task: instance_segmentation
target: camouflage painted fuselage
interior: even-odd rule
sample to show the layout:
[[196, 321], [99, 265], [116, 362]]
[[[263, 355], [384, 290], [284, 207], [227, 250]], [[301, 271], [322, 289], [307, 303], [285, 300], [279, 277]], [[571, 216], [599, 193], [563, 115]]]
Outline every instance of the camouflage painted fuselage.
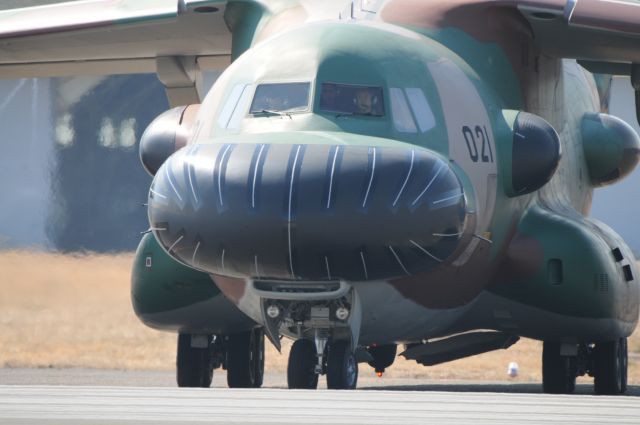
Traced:
[[[223, 299], [209, 279], [250, 318], [263, 325], [265, 318], [258, 282], [289, 282], [297, 285], [338, 282], [354, 292], [359, 306], [359, 343], [364, 345], [421, 340], [474, 329], [494, 329], [543, 340], [594, 342], [629, 336], [637, 324], [639, 295], [634, 257], [622, 239], [606, 226], [587, 218], [594, 187], [617, 180], [637, 163], [637, 135], [619, 122], [599, 114], [607, 96], [599, 95], [594, 78], [574, 61], [547, 57], [537, 51], [522, 15], [483, 2], [398, 0], [379, 3], [372, 12], [358, 11], [352, 20], [340, 2], [327, 2], [320, 11], [312, 2], [283, 2], [269, 10], [247, 3], [227, 6], [227, 20], [233, 32], [235, 61], [220, 77], [201, 106], [188, 145], [170, 157], [157, 172], [149, 196], [149, 220], [163, 252], [146, 237], [138, 254], [134, 271], [133, 301], [142, 319], [156, 327], [187, 332], [227, 333], [248, 324], [237, 320], [225, 327], [226, 313], [203, 321], [205, 307]], [[382, 88], [383, 115], [338, 114], [321, 106], [323, 83]], [[311, 85], [308, 108], [288, 113], [250, 113], [251, 97], [260, 84], [307, 82]], [[531, 161], [549, 169], [529, 169], [517, 144], [526, 139], [530, 115], [541, 117], [559, 134], [561, 157], [541, 138], [545, 126], [526, 142], [533, 147]], [[151, 250], [156, 253], [150, 265], [167, 269], [162, 290], [148, 270]], [[415, 93], [423, 93], [422, 101], [411, 100]], [[548, 156], [536, 163], [536, 151]], [[468, 3], [478, 7], [458, 9]]]

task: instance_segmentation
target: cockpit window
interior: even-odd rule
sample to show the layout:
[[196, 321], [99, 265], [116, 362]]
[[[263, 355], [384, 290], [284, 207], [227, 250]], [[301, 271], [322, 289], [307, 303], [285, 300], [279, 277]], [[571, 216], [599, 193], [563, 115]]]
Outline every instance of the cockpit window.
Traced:
[[279, 83], [261, 84], [257, 87], [250, 110], [250, 114], [256, 115], [257, 114], [273, 112], [295, 112], [308, 110], [310, 87], [310, 82], [303, 82], [301, 83]]
[[249, 84], [237, 84], [233, 89], [226, 101], [222, 110], [218, 118], [218, 125], [222, 128], [236, 130], [240, 128], [241, 122], [246, 112], [253, 90], [253, 86]]
[[394, 125], [397, 131], [404, 133], [416, 133], [417, 129], [410, 109], [402, 89], [398, 88], [390, 88], [389, 90], [391, 101], [391, 108]]
[[374, 87], [338, 84], [332, 83], [323, 83], [321, 86], [320, 111], [327, 112], [343, 115], [364, 115], [380, 117], [385, 115], [383, 96], [383, 91], [381, 87]]
[[404, 133], [417, 133], [416, 122], [422, 134], [434, 128], [436, 124], [434, 114], [421, 88], [390, 88], [389, 91], [391, 99], [391, 107], [394, 125], [397, 131]]

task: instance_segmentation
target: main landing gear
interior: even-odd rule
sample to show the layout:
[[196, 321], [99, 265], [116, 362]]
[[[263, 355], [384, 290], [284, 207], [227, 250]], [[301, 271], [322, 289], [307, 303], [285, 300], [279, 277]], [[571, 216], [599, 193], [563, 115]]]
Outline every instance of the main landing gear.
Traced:
[[218, 352], [219, 348], [211, 335], [202, 335], [194, 336], [187, 334], [179, 334], [178, 339], [176, 363], [177, 369], [177, 383], [179, 387], [202, 387], [206, 388], [210, 387], [212, 381], [214, 369], [220, 366]]
[[251, 331], [228, 336], [226, 342], [226, 360], [225, 364], [227, 371], [227, 381], [229, 388], [258, 388], [262, 386], [264, 373], [264, 363], [265, 359], [264, 354], [265, 349], [264, 344], [264, 334], [262, 328], [257, 328]]
[[289, 388], [306, 389], [316, 389], [318, 384], [318, 378], [320, 374], [327, 374], [327, 388], [332, 389], [356, 389], [358, 374], [358, 364], [350, 342], [345, 340], [329, 341], [329, 342], [316, 339], [316, 343], [305, 339], [299, 339], [295, 341], [290, 351], [287, 374]]
[[264, 333], [261, 327], [250, 331], [224, 336], [179, 334], [178, 340], [176, 364], [177, 368], [177, 382], [179, 387], [210, 387], [214, 370], [222, 366], [227, 370], [227, 383], [230, 388], [260, 388], [263, 382], [264, 370]]
[[627, 369], [628, 361], [627, 338], [621, 338], [613, 341], [603, 342], [590, 345], [584, 344], [575, 345], [555, 342], [544, 342], [543, 349], [543, 391], [548, 393], [572, 394], [575, 390], [576, 377], [587, 374], [594, 377], [595, 394], [616, 395], [625, 393], [627, 389]]
[[622, 338], [618, 340], [602, 343], [596, 343], [593, 352], [593, 370], [595, 389], [596, 394], [611, 395], [626, 393], [627, 387], [628, 358], [627, 343], [627, 338]]

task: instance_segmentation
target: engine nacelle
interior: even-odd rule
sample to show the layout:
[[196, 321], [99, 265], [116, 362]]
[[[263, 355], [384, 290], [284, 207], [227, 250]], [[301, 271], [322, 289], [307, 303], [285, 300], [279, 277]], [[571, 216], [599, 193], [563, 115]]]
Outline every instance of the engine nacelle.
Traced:
[[525, 112], [517, 111], [504, 111], [503, 115], [511, 127], [512, 133], [512, 143], [504, 146], [510, 148], [510, 152], [505, 152], [512, 161], [505, 161], [503, 171], [505, 175], [505, 192], [510, 198], [534, 192], [544, 186], [552, 177], [558, 165], [561, 155], [561, 147], [558, 134], [550, 124], [539, 116]]
[[585, 114], [582, 121], [581, 131], [586, 162], [592, 186], [603, 186], [614, 183], [632, 172], [640, 160], [640, 138], [634, 129], [621, 119], [607, 114]]
[[153, 120], [146, 129], [141, 138], [139, 146], [139, 155], [143, 166], [147, 172], [153, 176], [168, 157], [178, 150], [186, 145], [191, 135], [196, 115], [201, 105], [197, 105], [182, 106], [171, 109], [163, 113]]

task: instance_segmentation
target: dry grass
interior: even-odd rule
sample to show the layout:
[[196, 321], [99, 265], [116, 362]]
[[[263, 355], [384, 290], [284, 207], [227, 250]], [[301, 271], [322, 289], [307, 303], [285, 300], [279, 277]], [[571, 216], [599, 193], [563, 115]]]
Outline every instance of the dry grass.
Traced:
[[[71, 256], [25, 252], [4, 252], [0, 256], [0, 367], [81, 367], [138, 370], [170, 370], [174, 368], [175, 335], [151, 330], [140, 323], [132, 311], [129, 296], [129, 274], [133, 258], [131, 254]], [[535, 341], [523, 340], [510, 349], [494, 352], [438, 366], [426, 368], [401, 358], [388, 370], [386, 377], [395, 378], [507, 380], [506, 370], [509, 362], [514, 361], [520, 365], [519, 381], [540, 381], [541, 344]], [[630, 357], [630, 383], [640, 384], [640, 337], [636, 333], [631, 341], [631, 347], [635, 354]], [[289, 345], [287, 343], [281, 356], [270, 346], [267, 355], [267, 371], [285, 372]], [[360, 374], [374, 374], [370, 368], [363, 366]]]

